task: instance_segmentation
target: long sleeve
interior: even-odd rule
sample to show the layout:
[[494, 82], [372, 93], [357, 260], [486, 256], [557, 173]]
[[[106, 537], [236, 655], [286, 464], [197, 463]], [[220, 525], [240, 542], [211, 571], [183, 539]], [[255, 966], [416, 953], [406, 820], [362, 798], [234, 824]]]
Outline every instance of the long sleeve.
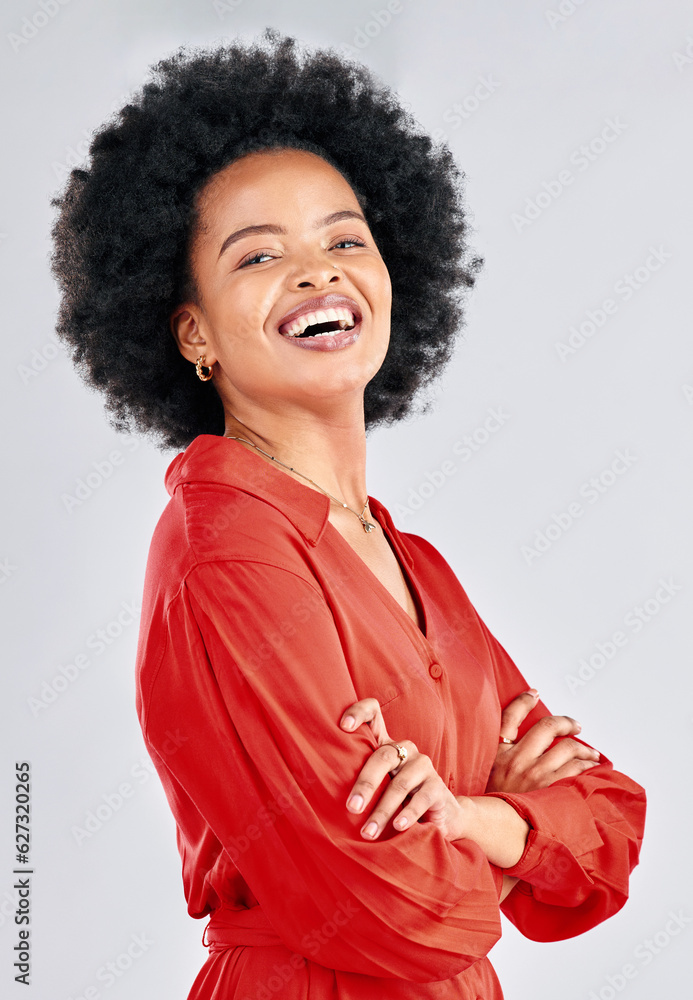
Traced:
[[[558, 940], [581, 934], [618, 911], [628, 898], [629, 876], [638, 861], [643, 834], [646, 802], [644, 788], [619, 771], [602, 754], [602, 763], [576, 778], [563, 779], [546, 788], [521, 794], [489, 793], [508, 801], [531, 826], [525, 850], [518, 864], [504, 872], [522, 879], [501, 905], [501, 909], [526, 937], [540, 941]], [[448, 596], [448, 623], [463, 644], [493, 676], [501, 709], [530, 686], [506, 651], [486, 627], [449, 564], [431, 543], [417, 535], [405, 534], [406, 541], [421, 557], [422, 565], [429, 567], [425, 579], [432, 591]], [[520, 737], [542, 717], [551, 714], [541, 700], [519, 728]], [[495, 745], [495, 732], [489, 736]]]
[[[499, 908], [500, 874], [472, 841], [447, 842], [432, 824], [417, 824], [403, 834], [387, 829], [375, 843], [364, 841], [359, 833], [365, 817], [350, 814], [344, 805], [353, 780], [377, 744], [367, 725], [355, 733], [343, 733], [337, 724], [346, 706], [369, 692], [357, 693], [346, 662], [335, 620], [320, 588], [306, 576], [261, 561], [223, 560], [198, 564], [187, 575], [147, 635], [147, 650], [156, 650], [156, 660], [143, 673], [139, 712], [146, 741], [176, 817], [185, 856], [200, 846], [186, 841], [186, 815], [201, 815], [252, 891], [285, 946], [332, 969], [424, 983], [448, 979], [486, 955], [500, 935]], [[315, 930], [341, 912], [340, 933], [317, 944]], [[171, 719], [180, 726], [179, 738], [171, 746]]]
[[[558, 940], [580, 934], [617, 912], [627, 900], [630, 874], [637, 863], [644, 830], [646, 798], [642, 787], [619, 771], [602, 754], [602, 763], [577, 777], [560, 780], [543, 789], [517, 794], [491, 793], [509, 802], [531, 826], [525, 851], [519, 863], [505, 872], [522, 880], [502, 904], [502, 910], [526, 937], [540, 941]], [[529, 686], [507, 653], [478, 618], [493, 660], [501, 706], [506, 705]], [[549, 711], [540, 701], [520, 729], [519, 737]]]

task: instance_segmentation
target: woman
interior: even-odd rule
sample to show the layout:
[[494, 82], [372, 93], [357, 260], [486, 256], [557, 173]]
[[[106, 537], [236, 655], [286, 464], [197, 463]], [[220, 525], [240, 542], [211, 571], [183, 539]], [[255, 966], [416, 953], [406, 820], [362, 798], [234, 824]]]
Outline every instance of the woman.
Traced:
[[458, 172], [447, 149], [437, 149], [365, 70], [326, 53], [300, 54], [294, 42], [269, 33], [262, 44], [176, 57], [159, 65], [157, 77], [93, 142], [89, 170], [75, 170], [59, 205], [54, 266], [64, 291], [59, 327], [85, 377], [105, 392], [116, 426], [156, 434], [165, 446], [183, 448], [166, 471], [170, 501], [156, 528], [148, 562], [138, 654], [138, 708], [142, 729], [175, 817], [189, 914], [211, 918], [204, 932], [210, 953], [189, 998], [501, 998], [487, 954], [500, 935], [499, 908], [530, 938], [553, 941], [583, 932], [623, 906], [643, 832], [644, 792], [576, 737], [578, 723], [550, 715], [477, 615], [448, 564], [425, 539], [397, 531], [386, 508], [366, 492], [366, 428], [407, 415], [417, 389], [443, 368], [461, 324], [460, 289], [472, 285], [480, 260], [469, 259]]

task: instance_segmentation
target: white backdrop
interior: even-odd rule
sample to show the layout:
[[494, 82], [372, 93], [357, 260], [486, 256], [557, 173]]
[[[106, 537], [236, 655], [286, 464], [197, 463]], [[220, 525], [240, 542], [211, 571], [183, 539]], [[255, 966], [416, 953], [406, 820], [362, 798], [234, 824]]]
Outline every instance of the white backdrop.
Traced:
[[[5, 482], [0, 553], [0, 607], [3, 618], [2, 762], [0, 788], [0, 993], [40, 1000], [184, 998], [206, 954], [200, 942], [203, 924], [186, 916], [172, 817], [144, 749], [135, 715], [133, 671], [140, 595], [149, 540], [165, 501], [163, 474], [173, 455], [111, 431], [98, 398], [86, 391], [53, 338], [57, 294], [48, 270], [50, 197], [84, 156], [88, 135], [145, 78], [147, 66], [184, 43], [202, 44], [275, 26], [309, 43], [347, 47], [397, 90], [426, 128], [447, 139], [467, 175], [476, 249], [487, 258], [455, 359], [434, 391], [428, 414], [370, 435], [368, 492], [386, 504], [400, 529], [430, 538], [450, 562], [481, 614], [553, 711], [578, 717], [585, 737], [648, 789], [650, 805], [645, 845], [626, 909], [584, 937], [548, 946], [525, 941], [508, 923], [492, 956], [509, 1000], [643, 1000], [688, 997], [693, 917], [689, 855], [691, 816], [689, 754], [693, 723], [690, 676], [693, 359], [690, 342], [691, 102], [693, 87], [693, 6], [682, 0], [553, 0], [517, 2], [262, 0], [10, 0], [2, 9], [3, 182], [0, 227], [4, 354], [1, 377]], [[14, 763], [25, 759], [32, 765], [31, 991], [16, 983]]]

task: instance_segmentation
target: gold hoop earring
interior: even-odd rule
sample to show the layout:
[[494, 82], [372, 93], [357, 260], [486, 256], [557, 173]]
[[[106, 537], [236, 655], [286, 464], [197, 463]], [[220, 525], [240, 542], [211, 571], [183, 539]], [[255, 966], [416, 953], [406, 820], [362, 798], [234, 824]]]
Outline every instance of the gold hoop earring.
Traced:
[[[198, 378], [203, 381], [206, 381], [212, 378], [213, 374], [213, 364], [209, 366], [205, 366], [205, 355], [200, 355], [196, 361], [196, 370]], [[207, 375], [203, 374], [202, 368], [203, 366], [208, 367], [209, 371]]]

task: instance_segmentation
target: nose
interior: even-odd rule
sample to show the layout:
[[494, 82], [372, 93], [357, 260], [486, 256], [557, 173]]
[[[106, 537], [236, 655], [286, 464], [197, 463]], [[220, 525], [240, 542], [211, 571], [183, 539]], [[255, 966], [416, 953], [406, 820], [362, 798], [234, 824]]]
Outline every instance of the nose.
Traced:
[[331, 284], [340, 282], [342, 278], [342, 273], [336, 265], [323, 257], [317, 255], [310, 258], [306, 257], [294, 269], [291, 279], [291, 285], [296, 288], [321, 287]]

